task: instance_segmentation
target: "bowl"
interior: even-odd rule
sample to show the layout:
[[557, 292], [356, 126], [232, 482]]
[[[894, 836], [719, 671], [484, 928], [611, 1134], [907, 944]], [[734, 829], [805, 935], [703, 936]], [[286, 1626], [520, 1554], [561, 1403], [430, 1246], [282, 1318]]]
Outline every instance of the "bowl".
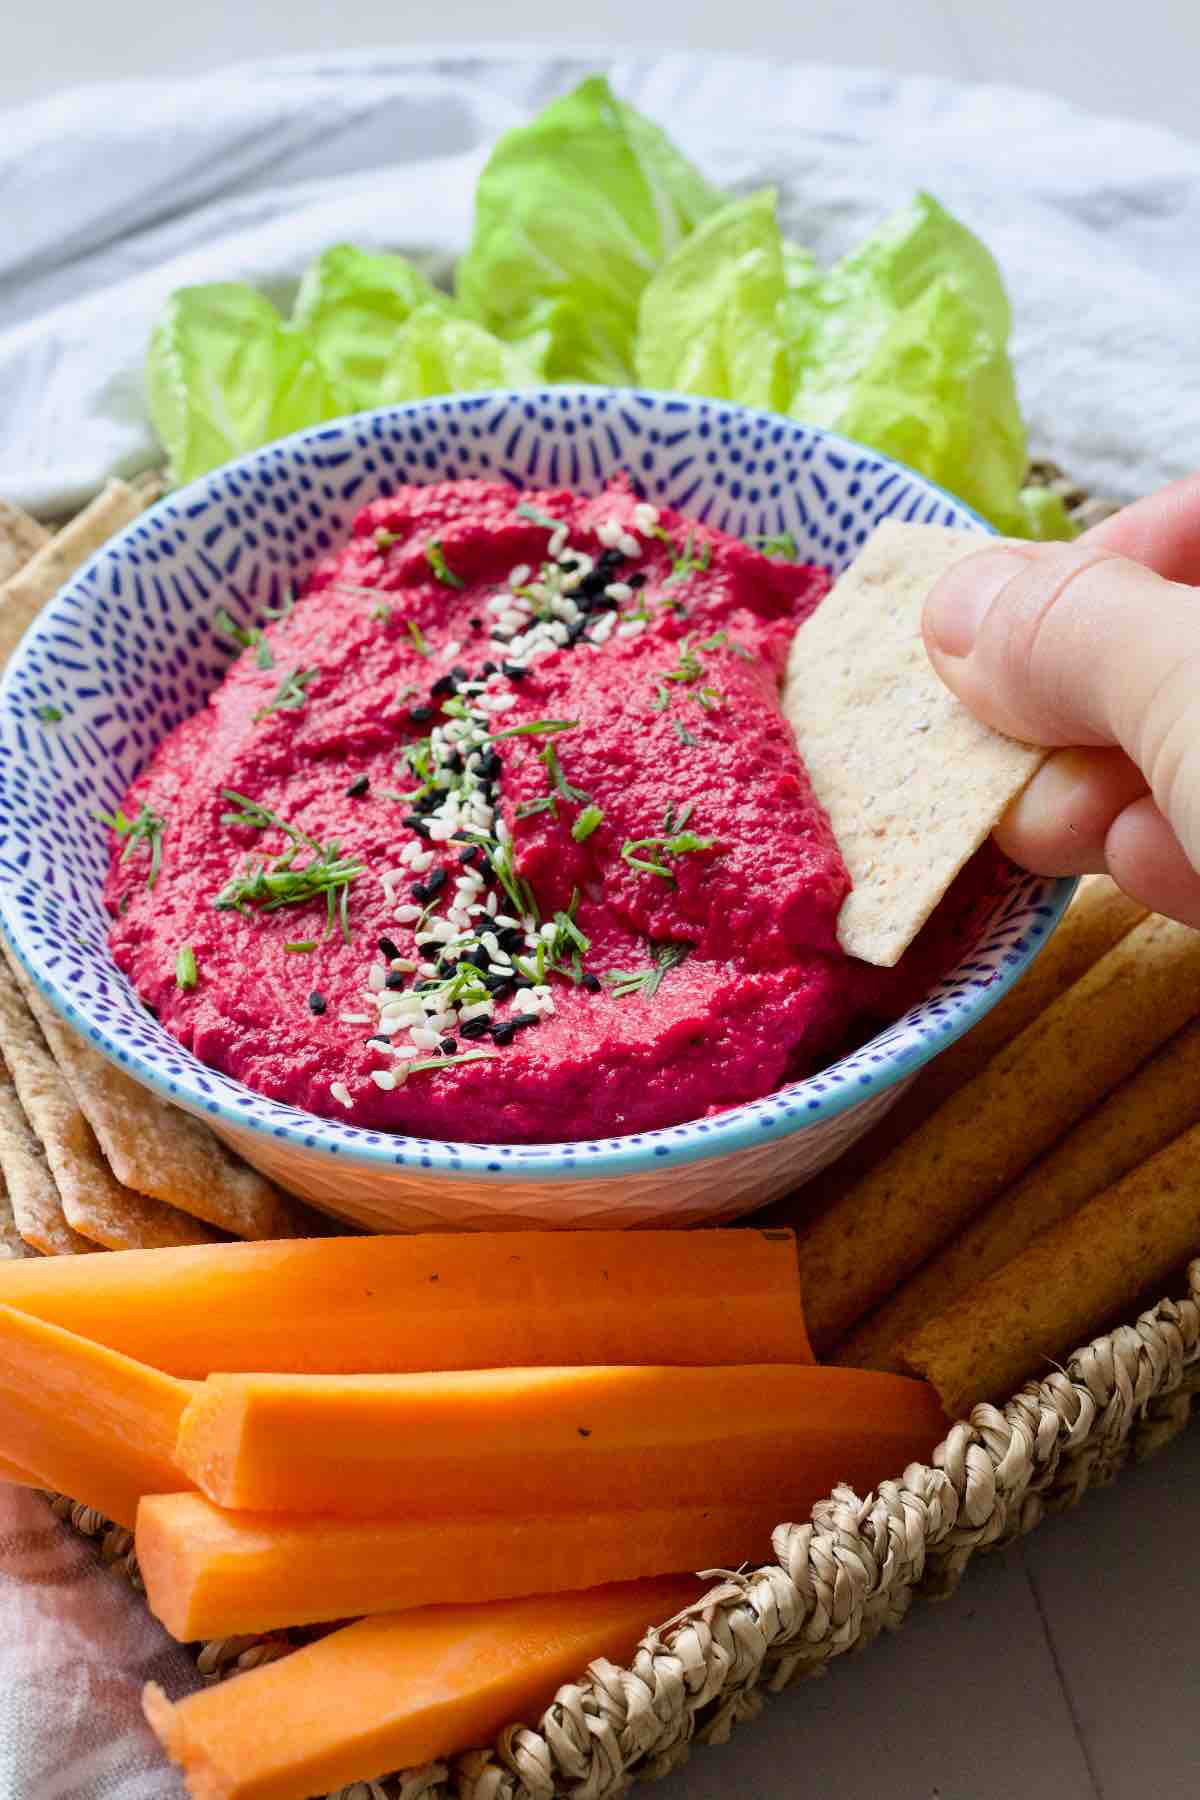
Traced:
[[[910, 470], [831, 433], [770, 414], [672, 394], [575, 387], [442, 398], [365, 414], [308, 430], [246, 456], [164, 499], [102, 549], [54, 598], [24, 638], [0, 686], [0, 921], [10, 945], [53, 1007], [108, 1057], [157, 1093], [205, 1120], [234, 1150], [284, 1187], [347, 1219], [376, 1230], [682, 1224], [733, 1217], [769, 1202], [826, 1166], [883, 1115], [923, 1065], [989, 1010], [1042, 948], [1068, 903], [1074, 884], [1010, 871], [964, 959], [915, 1006], [880, 1034], [818, 1074], [704, 1120], [604, 1140], [523, 1146], [424, 1140], [356, 1128], [278, 1103], [201, 1064], [151, 1018], [109, 956], [101, 894], [108, 838], [96, 815], [115, 806], [160, 739], [202, 704], [227, 662], [208, 624], [230, 591], [263, 610], [301, 580], [319, 555], [342, 542], [359, 507], [402, 483], [478, 475], [591, 490], [625, 469], [645, 495], [738, 535], [792, 533], [804, 557], [840, 571], [884, 516], [987, 531], [969, 509]], [[38, 717], [47, 704], [62, 712], [56, 723]]]

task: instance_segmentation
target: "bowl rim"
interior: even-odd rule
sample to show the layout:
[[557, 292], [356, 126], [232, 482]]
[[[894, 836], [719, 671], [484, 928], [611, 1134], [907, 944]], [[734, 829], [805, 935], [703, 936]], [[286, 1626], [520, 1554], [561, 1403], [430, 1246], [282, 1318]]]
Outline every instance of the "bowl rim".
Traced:
[[[1047, 945], [1079, 884], [1074, 877], [1057, 877], [1038, 906], [1042, 928], [1014, 945], [990, 980], [956, 999], [956, 1012], [906, 1046], [884, 1045], [878, 1062], [848, 1082], [829, 1081], [849, 1056], [860, 1057], [905, 1024], [906, 1012], [846, 1056], [803, 1078], [699, 1120], [595, 1139], [532, 1144], [430, 1139], [353, 1127], [275, 1100], [226, 1075], [251, 1103], [239, 1108], [215, 1093], [202, 1096], [160, 1073], [83, 1014], [65, 991], [34, 968], [16, 940], [10, 921], [9, 883], [0, 883], [0, 936], [41, 996], [101, 1054], [161, 1098], [238, 1137], [255, 1136], [296, 1151], [383, 1173], [400, 1165], [419, 1168], [423, 1179], [465, 1175], [502, 1188], [517, 1180], [574, 1181], [631, 1175], [725, 1157], [785, 1138], [834, 1119], [904, 1081], [973, 1027], [1007, 993]], [[259, 460], [296, 444], [315, 444], [359, 421], [420, 414], [464, 399], [533, 402], [597, 396], [640, 396], [693, 408], [706, 404], [766, 423], [800, 427], [852, 457], [866, 456], [937, 496], [974, 522], [983, 538], [997, 533], [971, 505], [897, 459], [827, 428], [758, 407], [670, 390], [591, 383], [566, 383], [518, 389], [494, 388], [469, 395], [434, 396], [358, 412], [304, 428], [230, 460], [166, 494], [100, 547], [60, 588], [37, 616], [0, 678], [1, 714], [26, 642], [34, 639], [65, 591], [85, 582], [101, 562], [170, 508], [185, 514], [219, 476], [252, 470]], [[255, 1116], [255, 1102], [294, 1115], [294, 1127]], [[767, 1118], [753, 1114], [765, 1099], [792, 1103]], [[332, 1125], [351, 1142], [320, 1142], [321, 1133]], [[198, 1058], [177, 1043], [177, 1053], [203, 1070]], [[113, 964], [113, 975], [128, 986], [128, 978]], [[957, 967], [942, 979], [952, 983]]]

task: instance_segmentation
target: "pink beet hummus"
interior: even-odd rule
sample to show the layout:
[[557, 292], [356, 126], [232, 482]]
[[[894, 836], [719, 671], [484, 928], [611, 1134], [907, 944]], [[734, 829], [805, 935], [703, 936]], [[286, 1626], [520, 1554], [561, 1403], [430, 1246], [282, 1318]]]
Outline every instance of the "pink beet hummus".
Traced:
[[671, 1125], [762, 1095], [836, 1054], [852, 1031], [901, 1002], [906, 975], [863, 969], [838, 951], [834, 925], [849, 879], [778, 706], [779, 686], [791, 635], [828, 589], [828, 574], [642, 503], [622, 484], [593, 497], [466, 481], [403, 489], [359, 514], [349, 544], [323, 558], [293, 606], [248, 640], [205, 708], [164, 741], [122, 805], [106, 890], [115, 959], [168, 1029], [204, 1062], [283, 1102], [366, 1127], [455, 1140], [529, 1142], [590, 1138]]

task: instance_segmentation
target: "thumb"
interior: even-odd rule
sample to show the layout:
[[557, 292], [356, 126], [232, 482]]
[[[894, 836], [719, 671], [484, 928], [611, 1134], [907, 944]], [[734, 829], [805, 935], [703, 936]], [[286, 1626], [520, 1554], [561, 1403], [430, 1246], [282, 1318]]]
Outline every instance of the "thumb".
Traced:
[[1005, 849], [1018, 860], [1049, 874], [1104, 869], [1146, 904], [1200, 922], [1200, 710], [1200, 593], [1085, 540], [1075, 545], [1000, 545], [966, 558], [943, 577], [927, 600], [924, 619], [926, 647], [939, 674], [977, 716], [1000, 731], [1040, 745], [1073, 747], [1042, 770], [997, 833]]

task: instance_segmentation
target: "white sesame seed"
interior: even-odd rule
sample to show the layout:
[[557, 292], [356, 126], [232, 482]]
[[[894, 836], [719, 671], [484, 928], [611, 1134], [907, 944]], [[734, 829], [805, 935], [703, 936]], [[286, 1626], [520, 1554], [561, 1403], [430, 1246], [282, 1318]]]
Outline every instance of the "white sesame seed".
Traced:
[[386, 969], [381, 963], [374, 963], [368, 973], [368, 988], [376, 994], [386, 988]]
[[458, 827], [456, 819], [439, 818], [435, 815], [428, 820], [429, 841], [443, 843], [455, 834]]
[[450, 659], [458, 655], [461, 649], [461, 643], [457, 640], [451, 640], [443, 646], [442, 654], [445, 658]]
[[496, 841], [502, 845], [510, 841], [511, 833], [505, 820], [501, 817], [496, 819], [494, 829]]
[[409, 902], [397, 907], [394, 916], [397, 923], [408, 923], [415, 922], [421, 916], [422, 908], [414, 903]]
[[421, 1053], [417, 1045], [405, 1043], [391, 1046], [392, 1057], [402, 1062], [414, 1058]]
[[539, 1002], [531, 990], [519, 990], [514, 997], [513, 1004], [514, 1010], [518, 1011], [527, 1016], [537, 1016], [540, 1012]]
[[614, 518], [610, 518], [600, 522], [596, 529], [596, 535], [600, 543], [607, 548], [617, 548], [623, 529], [619, 521]]
[[385, 1091], [392, 1091], [398, 1084], [397, 1075], [392, 1070], [371, 1070], [371, 1078], [378, 1087]]
[[603, 592], [607, 598], [617, 602], [624, 602], [633, 599], [634, 589], [627, 583], [618, 581], [607, 584]]
[[487, 895], [486, 908], [487, 913], [494, 917], [498, 910], [498, 902], [496, 893], [492, 892]]
[[551, 559], [556, 559], [560, 557], [567, 545], [568, 533], [568, 526], [564, 523], [559, 525], [550, 538], [548, 546], [548, 553]]
[[638, 538], [628, 532], [622, 532], [617, 541], [616, 547], [620, 550], [622, 554], [631, 559], [640, 557], [643, 547]]
[[616, 614], [609, 612], [604, 612], [590, 628], [588, 635], [593, 644], [598, 646], [606, 642], [611, 636], [617, 623]]
[[557, 934], [558, 927], [553, 922], [547, 922], [541, 926], [540, 933], [541, 938], [547, 942], [552, 942]]
[[650, 503], [643, 501], [634, 506], [632, 517], [633, 523], [636, 529], [647, 534], [659, 523], [659, 509]]
[[339, 1104], [348, 1109], [353, 1106], [353, 1101], [347, 1086], [341, 1080], [335, 1080], [330, 1085], [330, 1091], [332, 1096]]
[[643, 633], [646, 627], [646, 621], [641, 619], [630, 619], [624, 621], [616, 627], [616, 634], [619, 638], [628, 639], [635, 637]]
[[369, 1024], [372, 1022], [370, 1013], [354, 1012], [338, 1014], [339, 1022], [354, 1024]]
[[[494, 614], [502, 613], [511, 603], [511, 596], [503, 593], [499, 593], [490, 597], [485, 604], [486, 610]], [[510, 583], [515, 586], [521, 583], [513, 581], [513, 575], [510, 575]], [[530, 571], [522, 565], [526, 577]], [[514, 575], [521, 571], [513, 571]]]
[[509, 571], [508, 580], [509, 587], [514, 589], [522, 587], [529, 581], [532, 571], [529, 564], [519, 564]]
[[490, 1016], [493, 1011], [493, 1002], [489, 999], [470, 1004], [459, 1009], [460, 1023], [467, 1023], [478, 1017]]
[[411, 867], [417, 874], [425, 874], [432, 866], [436, 858], [432, 851], [419, 852], [411, 860]]
[[427, 1027], [414, 1026], [409, 1033], [412, 1044], [420, 1049], [431, 1050], [438, 1048], [439, 1037], [437, 1032]]
[[410, 959], [398, 957], [392, 959], [390, 965], [391, 971], [399, 973], [410, 973], [415, 972], [418, 966], [416, 962]]

